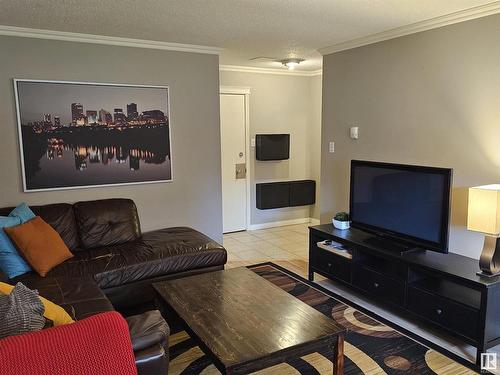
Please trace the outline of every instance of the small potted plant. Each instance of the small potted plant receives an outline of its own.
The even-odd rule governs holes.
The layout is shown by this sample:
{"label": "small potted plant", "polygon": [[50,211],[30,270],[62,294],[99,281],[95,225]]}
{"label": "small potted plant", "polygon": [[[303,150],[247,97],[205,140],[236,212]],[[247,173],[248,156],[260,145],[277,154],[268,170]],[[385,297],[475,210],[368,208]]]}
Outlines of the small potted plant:
{"label": "small potted plant", "polygon": [[343,230],[348,229],[350,228],[349,214],[345,212],[338,212],[334,217],[332,221],[335,228]]}

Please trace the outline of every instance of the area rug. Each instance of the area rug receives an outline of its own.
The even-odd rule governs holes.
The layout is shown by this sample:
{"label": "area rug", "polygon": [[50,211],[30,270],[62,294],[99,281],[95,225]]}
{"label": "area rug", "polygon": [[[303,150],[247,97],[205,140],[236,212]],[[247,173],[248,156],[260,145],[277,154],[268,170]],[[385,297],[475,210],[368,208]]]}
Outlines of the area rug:
{"label": "area rug", "polygon": [[[459,375],[476,373],[434,350],[430,349],[334,298],[332,294],[319,290],[296,274],[271,263],[267,263],[248,267],[254,272],[347,328],[348,332],[345,337],[345,374],[368,374],[372,375],[387,374],[448,374]],[[207,375],[220,373],[178,323],[170,322],[172,328],[170,343],[170,359],[169,374],[196,375],[200,374]],[[332,373],[332,364],[329,358],[331,353],[316,352],[258,372],[263,375],[280,374],[295,374],[312,375]]]}

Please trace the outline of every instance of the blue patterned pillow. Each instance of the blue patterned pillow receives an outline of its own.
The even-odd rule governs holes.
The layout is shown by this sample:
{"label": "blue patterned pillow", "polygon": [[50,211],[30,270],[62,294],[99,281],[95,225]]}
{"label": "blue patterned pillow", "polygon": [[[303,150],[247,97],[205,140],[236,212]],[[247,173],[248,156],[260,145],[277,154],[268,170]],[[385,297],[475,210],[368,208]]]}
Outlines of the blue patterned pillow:
{"label": "blue patterned pillow", "polygon": [[0,268],[6,276],[10,279],[23,274],[32,270],[28,264],[20,255],[3,229],[4,228],[12,227],[26,222],[34,218],[36,216],[27,205],[24,203],[14,209],[7,217],[3,216],[0,216]]}

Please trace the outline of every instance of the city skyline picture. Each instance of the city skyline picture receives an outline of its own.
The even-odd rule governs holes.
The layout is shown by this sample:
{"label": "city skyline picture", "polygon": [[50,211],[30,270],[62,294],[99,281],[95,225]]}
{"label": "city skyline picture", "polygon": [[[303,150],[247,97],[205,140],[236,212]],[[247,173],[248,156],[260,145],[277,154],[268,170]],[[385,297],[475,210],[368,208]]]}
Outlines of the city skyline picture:
{"label": "city skyline picture", "polygon": [[30,80],[19,80],[14,81],[21,152],[24,192],[34,191],[145,183],[172,181],[169,93],[169,87],[77,82]]}

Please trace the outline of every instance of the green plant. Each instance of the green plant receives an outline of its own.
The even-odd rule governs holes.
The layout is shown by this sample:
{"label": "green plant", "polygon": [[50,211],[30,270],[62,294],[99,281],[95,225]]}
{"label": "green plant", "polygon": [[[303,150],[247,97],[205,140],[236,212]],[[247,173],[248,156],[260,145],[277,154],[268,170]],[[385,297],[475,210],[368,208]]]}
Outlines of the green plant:
{"label": "green plant", "polygon": [[349,221],[349,214],[345,212],[338,212],[334,217],[335,220],[345,222],[345,221]]}

